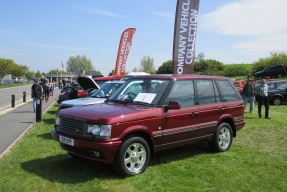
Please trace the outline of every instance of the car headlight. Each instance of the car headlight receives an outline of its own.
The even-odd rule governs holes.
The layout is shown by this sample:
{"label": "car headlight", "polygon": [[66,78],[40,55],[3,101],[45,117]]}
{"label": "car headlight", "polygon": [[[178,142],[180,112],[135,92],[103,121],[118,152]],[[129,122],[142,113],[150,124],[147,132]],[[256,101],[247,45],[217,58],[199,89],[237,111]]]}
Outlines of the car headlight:
{"label": "car headlight", "polygon": [[111,134],[111,125],[102,125],[88,124],[87,127],[87,133],[92,135],[96,137],[103,138],[110,138]]}
{"label": "car headlight", "polygon": [[60,123],[60,117],[57,115],[55,119],[55,124],[58,126]]}

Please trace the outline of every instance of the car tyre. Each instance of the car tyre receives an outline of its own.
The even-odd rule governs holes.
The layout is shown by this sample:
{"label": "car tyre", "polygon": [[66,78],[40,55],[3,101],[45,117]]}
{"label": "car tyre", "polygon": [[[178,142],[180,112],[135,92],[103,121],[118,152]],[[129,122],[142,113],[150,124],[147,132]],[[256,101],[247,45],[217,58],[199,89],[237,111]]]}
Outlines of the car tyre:
{"label": "car tyre", "polygon": [[281,105],[282,101],[283,100],[279,97],[275,97],[274,99],[273,97],[273,104],[278,106]]}
{"label": "car tyre", "polygon": [[276,76],[279,78],[283,77],[282,76],[282,74],[280,73]]}
{"label": "car tyre", "polygon": [[232,143],[233,138],[233,134],[231,126],[227,123],[221,123],[217,128],[214,134],[212,139],[209,143],[209,145],[212,150],[216,152],[222,152],[227,151],[230,147]]}
{"label": "car tyre", "polygon": [[133,176],[144,172],[147,167],[149,163],[150,157],[150,148],[146,140],[140,137],[131,137],[124,141],[120,147],[118,152],[115,158],[113,165],[114,168],[117,173],[123,176]]}

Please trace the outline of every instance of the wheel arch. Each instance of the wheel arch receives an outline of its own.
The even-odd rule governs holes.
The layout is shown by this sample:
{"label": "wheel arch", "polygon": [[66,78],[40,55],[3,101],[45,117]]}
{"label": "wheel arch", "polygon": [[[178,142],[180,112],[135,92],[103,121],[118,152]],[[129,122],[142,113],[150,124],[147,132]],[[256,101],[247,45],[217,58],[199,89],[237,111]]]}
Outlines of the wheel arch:
{"label": "wheel arch", "polygon": [[136,132],[131,132],[124,136],[122,140],[122,143],[129,139],[129,138],[136,137],[140,137],[146,140],[150,148],[151,156],[154,152],[153,142],[150,136],[147,132],[143,131],[134,131]]}
{"label": "wheel arch", "polygon": [[226,118],[222,119],[218,122],[217,127],[221,124],[223,123],[227,123],[231,126],[233,135],[233,137],[236,137],[236,128],[234,122],[231,118]]}

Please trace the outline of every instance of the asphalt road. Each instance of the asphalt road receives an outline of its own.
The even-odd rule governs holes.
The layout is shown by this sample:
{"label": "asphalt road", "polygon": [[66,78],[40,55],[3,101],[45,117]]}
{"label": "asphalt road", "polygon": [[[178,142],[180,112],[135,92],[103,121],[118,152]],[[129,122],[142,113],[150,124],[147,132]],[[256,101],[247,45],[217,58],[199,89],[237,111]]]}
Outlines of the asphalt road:
{"label": "asphalt road", "polygon": [[[36,113],[33,112],[32,100],[30,95],[32,94],[30,90],[32,85],[25,86],[14,88],[4,89],[0,89],[0,93],[1,97],[0,96],[1,105],[6,107],[5,109],[0,109],[0,158],[7,153],[10,149],[25,132],[31,127],[36,120]],[[42,103],[42,114],[44,114],[53,104],[57,99],[60,93],[60,89],[56,88],[54,90],[54,95],[50,97],[48,103]],[[15,108],[11,108],[11,105],[7,107],[7,104],[9,105],[11,101],[11,93],[16,95],[23,96],[23,91],[27,91],[27,95],[28,97],[25,103],[21,101],[16,104]]]}
{"label": "asphalt road", "polygon": [[3,110],[4,108],[11,107],[12,95],[15,95],[15,103],[18,103],[23,102],[23,92],[26,92],[26,99],[32,98],[31,97],[31,90],[32,84],[30,85],[25,85],[16,87],[0,89],[0,110]]}

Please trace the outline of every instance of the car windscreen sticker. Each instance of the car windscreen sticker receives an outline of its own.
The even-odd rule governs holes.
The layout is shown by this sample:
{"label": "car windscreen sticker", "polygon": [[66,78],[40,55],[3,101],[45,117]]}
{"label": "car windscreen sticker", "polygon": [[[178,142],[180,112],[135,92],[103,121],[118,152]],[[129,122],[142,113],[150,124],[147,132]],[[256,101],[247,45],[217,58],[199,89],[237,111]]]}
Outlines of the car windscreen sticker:
{"label": "car windscreen sticker", "polygon": [[152,103],[153,99],[155,98],[156,94],[152,93],[139,93],[135,99],[134,100],[134,101],[138,101],[148,103],[150,103],[148,104]]}
{"label": "car windscreen sticker", "polygon": [[117,99],[117,100],[122,101],[123,101],[128,98],[128,95],[119,95]]}

